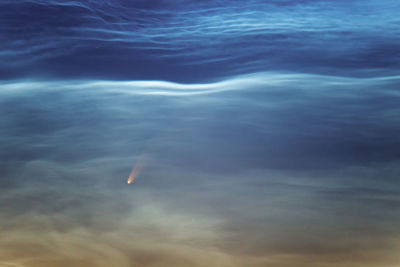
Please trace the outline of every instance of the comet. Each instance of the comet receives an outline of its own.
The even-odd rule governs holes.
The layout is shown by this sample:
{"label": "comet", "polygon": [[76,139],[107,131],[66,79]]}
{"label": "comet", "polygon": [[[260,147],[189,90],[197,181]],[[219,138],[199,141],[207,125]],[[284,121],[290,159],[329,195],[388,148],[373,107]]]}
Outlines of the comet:
{"label": "comet", "polygon": [[128,184],[132,184],[141,171],[144,164],[143,159],[144,158],[142,158],[138,160],[138,161],[134,166],[126,182]]}
{"label": "comet", "polygon": [[141,170],[141,166],[138,164],[136,164],[133,168],[127,180],[127,184],[132,184],[140,172]]}

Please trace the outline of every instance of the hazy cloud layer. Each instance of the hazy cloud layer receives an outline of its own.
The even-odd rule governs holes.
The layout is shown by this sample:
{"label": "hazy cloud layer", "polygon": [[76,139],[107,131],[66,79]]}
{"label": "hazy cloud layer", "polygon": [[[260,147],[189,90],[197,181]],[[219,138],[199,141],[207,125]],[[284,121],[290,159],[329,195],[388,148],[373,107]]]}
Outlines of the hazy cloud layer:
{"label": "hazy cloud layer", "polygon": [[[12,81],[1,83],[1,125],[0,266],[319,266],[395,266],[398,262],[400,207],[398,175],[398,91],[399,77],[365,79],[293,74],[258,73],[207,84],[177,84],[155,81],[118,82],[114,81]],[[133,166],[144,154],[147,162],[132,185],[127,185],[126,180]]]}

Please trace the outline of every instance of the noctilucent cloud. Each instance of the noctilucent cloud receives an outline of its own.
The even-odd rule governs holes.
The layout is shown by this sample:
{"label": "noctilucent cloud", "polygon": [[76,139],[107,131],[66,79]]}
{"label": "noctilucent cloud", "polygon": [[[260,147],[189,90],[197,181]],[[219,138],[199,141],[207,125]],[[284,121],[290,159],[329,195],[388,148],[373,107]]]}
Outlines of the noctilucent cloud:
{"label": "noctilucent cloud", "polygon": [[400,2],[396,0],[268,0],[209,0],[201,1],[179,0],[65,0],[1,0],[0,5],[0,266],[37,267],[191,267],[397,267],[400,260],[400,17]]}

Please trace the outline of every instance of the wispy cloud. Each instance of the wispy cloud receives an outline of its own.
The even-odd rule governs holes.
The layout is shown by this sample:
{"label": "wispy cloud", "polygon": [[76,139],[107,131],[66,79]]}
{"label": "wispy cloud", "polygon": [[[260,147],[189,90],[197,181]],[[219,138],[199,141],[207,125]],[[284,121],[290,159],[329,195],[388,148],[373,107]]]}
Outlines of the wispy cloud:
{"label": "wispy cloud", "polygon": [[[267,3],[258,1],[238,1],[226,3],[209,1],[202,3],[183,1],[172,5],[166,1],[152,1],[147,8],[142,0],[130,5],[125,1],[70,1],[61,3],[53,1],[38,1],[2,2],[1,15],[2,49],[0,53],[3,62],[0,66],[5,75],[15,72],[21,75],[55,75],[59,77],[93,77],[142,78],[184,80],[182,76],[177,76],[176,72],[184,72],[199,81],[209,78],[218,78],[222,75],[273,70],[300,70],[312,73],[337,73],[343,75],[394,75],[391,69],[398,66],[399,51],[396,45],[399,41],[396,12],[400,8],[396,1],[385,0],[380,2],[372,1],[354,1],[344,4],[332,1],[309,1],[301,4],[295,1],[271,1]],[[34,64],[41,69],[31,69]]]}

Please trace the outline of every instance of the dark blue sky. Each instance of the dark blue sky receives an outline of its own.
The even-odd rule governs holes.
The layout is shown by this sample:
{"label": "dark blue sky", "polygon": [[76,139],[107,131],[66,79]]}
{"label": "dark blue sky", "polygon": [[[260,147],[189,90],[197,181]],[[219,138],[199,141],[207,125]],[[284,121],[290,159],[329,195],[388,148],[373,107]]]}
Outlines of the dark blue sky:
{"label": "dark blue sky", "polygon": [[0,266],[46,267],[101,266],[130,267],[134,266],[305,267],[390,267],[399,263],[400,225],[400,92],[400,2],[394,0],[372,1],[286,0],[255,1],[101,1],[1,0],[0,8]]}

